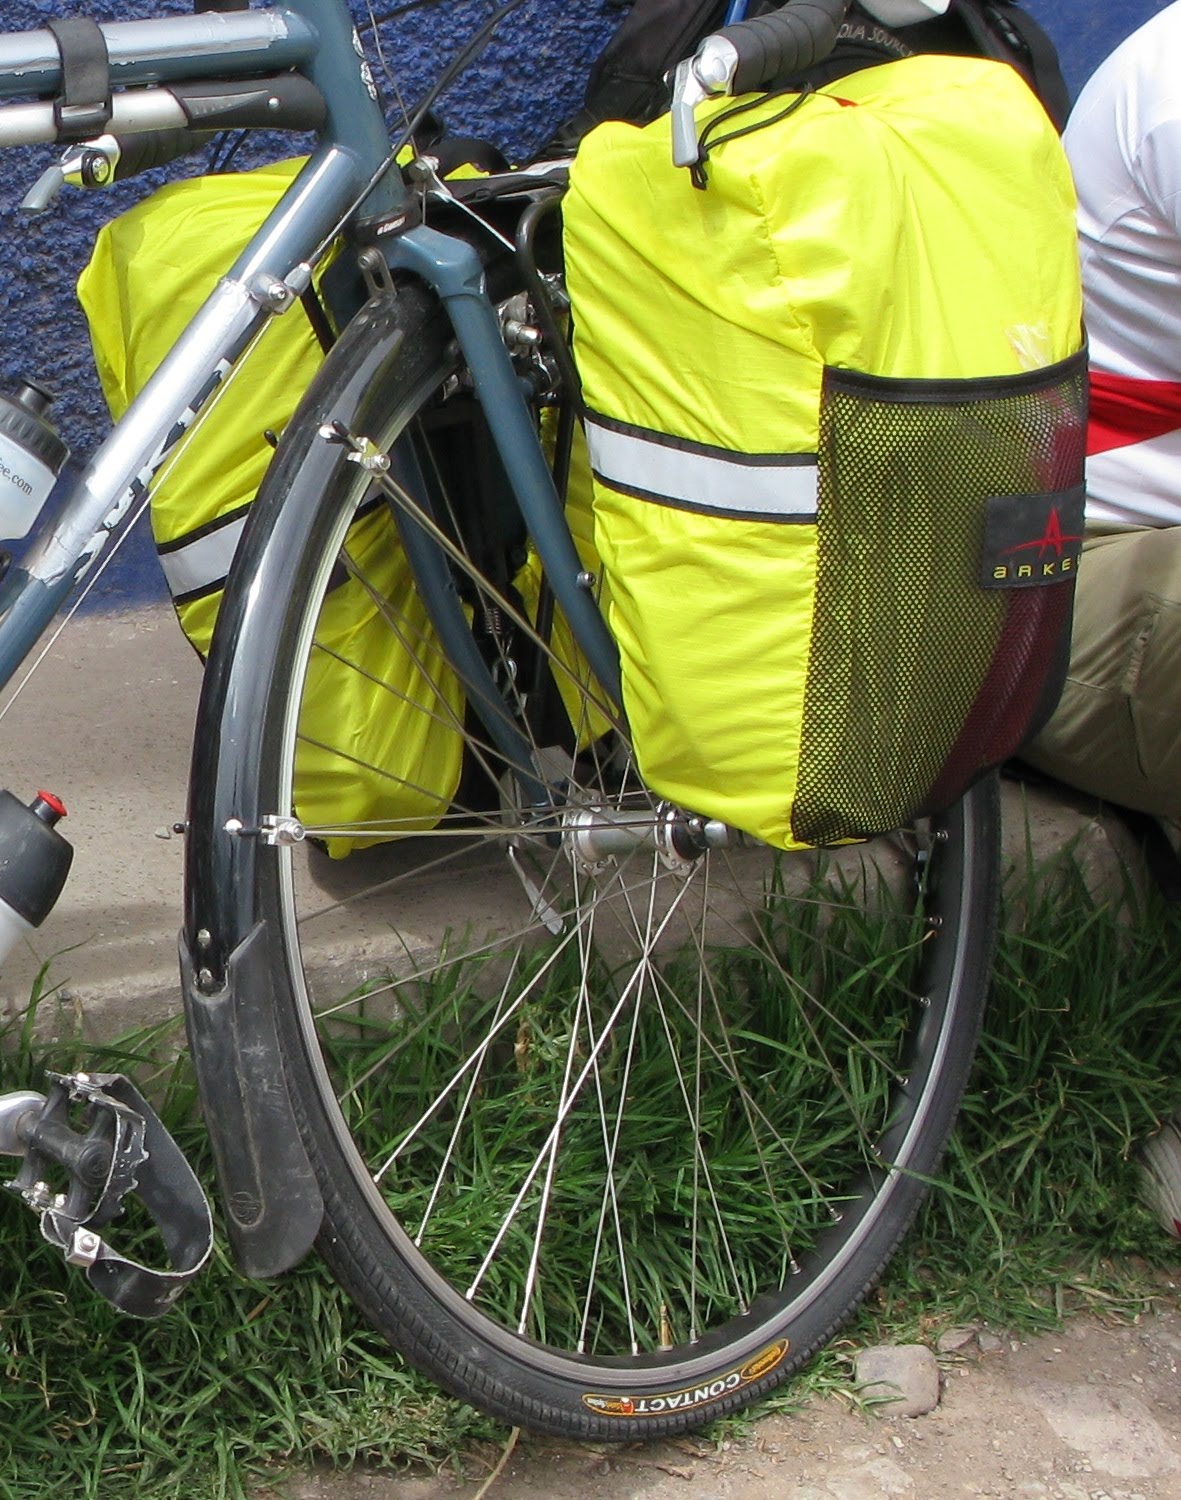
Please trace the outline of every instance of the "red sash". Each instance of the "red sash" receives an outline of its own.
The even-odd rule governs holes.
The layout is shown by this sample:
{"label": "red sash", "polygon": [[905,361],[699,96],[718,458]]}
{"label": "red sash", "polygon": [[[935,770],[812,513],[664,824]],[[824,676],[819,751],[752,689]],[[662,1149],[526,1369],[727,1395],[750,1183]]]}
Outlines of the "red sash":
{"label": "red sash", "polygon": [[1181,427],[1181,382],[1153,380],[1112,374],[1091,368],[1090,375],[1090,401],[1087,453],[1094,455],[1164,435]]}

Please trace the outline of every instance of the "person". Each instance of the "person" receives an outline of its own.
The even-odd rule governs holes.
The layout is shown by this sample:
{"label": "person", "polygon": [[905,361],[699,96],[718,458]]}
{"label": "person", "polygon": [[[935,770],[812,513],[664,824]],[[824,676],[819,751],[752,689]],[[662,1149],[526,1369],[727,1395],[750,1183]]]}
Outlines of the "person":
{"label": "person", "polygon": [[1086,792],[1168,821],[1181,818],[1181,73],[1181,0],[1175,0],[1113,51],[1085,86],[1066,125],[1065,142],[1079,197],[1079,234],[1091,368],[1091,410],[1087,463],[1086,538],[1078,582],[1070,664],[1063,696],[1050,723],[1022,757],[1034,767]]}
{"label": "person", "polygon": [[[1030,765],[1077,789],[1158,819],[1176,850],[1181,821],[1181,0],[1174,0],[1118,47],[1088,80],[1069,118],[1064,137],[1079,196],[1079,236],[1091,369],[1084,552],[1078,576],[1070,660],[1065,690],[1051,721],[1022,756]],[[1166,1230],[1181,1238],[1181,1116],[1175,1116],[1141,1147],[1146,1196]]]}

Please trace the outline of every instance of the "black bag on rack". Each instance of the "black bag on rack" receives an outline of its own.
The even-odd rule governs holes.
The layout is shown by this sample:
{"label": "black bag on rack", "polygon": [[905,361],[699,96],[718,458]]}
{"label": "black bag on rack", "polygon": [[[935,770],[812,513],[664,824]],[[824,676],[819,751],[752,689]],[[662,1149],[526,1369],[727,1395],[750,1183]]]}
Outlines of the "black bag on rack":
{"label": "black bag on rack", "polygon": [[[822,84],[866,66],[923,52],[985,56],[1012,64],[1030,84],[1059,130],[1064,126],[1070,100],[1054,45],[1041,27],[1013,0],[952,0],[945,15],[891,31],[855,2],[851,6],[832,56],[799,80]],[[692,54],[701,39],[721,26],[727,8],[725,0],[634,0],[624,20],[591,71],[582,109],[558,132],[551,150],[571,153],[586,132],[604,120],[627,120],[641,125],[656,117],[669,104],[666,76],[681,59]],[[747,13],[752,17],[779,8],[772,0],[754,0]],[[796,81],[783,79],[778,87]]]}

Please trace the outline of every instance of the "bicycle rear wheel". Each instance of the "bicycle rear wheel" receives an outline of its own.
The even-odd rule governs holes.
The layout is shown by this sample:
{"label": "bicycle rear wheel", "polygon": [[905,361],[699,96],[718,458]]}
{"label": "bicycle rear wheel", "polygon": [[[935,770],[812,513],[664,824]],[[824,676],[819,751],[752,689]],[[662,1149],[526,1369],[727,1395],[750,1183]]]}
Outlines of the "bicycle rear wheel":
{"label": "bicycle rear wheel", "polygon": [[[411,289],[392,307],[373,303],[347,331],[287,432],[258,506],[272,543],[297,560],[268,645],[248,667],[264,723],[235,772],[247,802],[289,833],[258,853],[252,901],[274,975],[288,1085],[326,1204],[320,1250],[372,1323],[445,1387],[492,1413],[535,1430],[618,1440],[678,1432],[743,1406],[771,1389],[827,1341],[872,1285],[906,1230],[944,1147],[968,1074],[984,1003],[995,922],[998,816],[993,782],[976,787],[948,814],[860,848],[794,856],[705,833],[643,787],[625,736],[570,657],[552,670],[565,698],[564,734],[526,698],[527,661],[546,652],[523,623],[519,539],[509,526],[499,562],[465,557],[462,434],[479,420],[440,313]],[[439,811],[423,822],[310,820],[300,806],[307,763],[358,767],[355,742],[339,742],[308,701],[327,660],[335,673],[376,675],[323,629],[340,578],[359,583],[427,688],[418,711],[453,730],[464,752],[452,776],[426,763],[388,773],[394,791],[433,791]],[[524,791],[493,731],[455,696],[455,676],[428,635],[418,597],[385,597],[352,550],[350,524],[380,494],[403,512],[427,493],[455,552],[450,575],[477,632],[499,619],[485,654],[514,726],[532,743],[550,801]],[[357,459],[389,452],[403,440],[389,476]],[[369,845],[332,860],[349,838]],[[391,713],[409,695],[390,686]],[[220,754],[238,741],[227,722]]]}

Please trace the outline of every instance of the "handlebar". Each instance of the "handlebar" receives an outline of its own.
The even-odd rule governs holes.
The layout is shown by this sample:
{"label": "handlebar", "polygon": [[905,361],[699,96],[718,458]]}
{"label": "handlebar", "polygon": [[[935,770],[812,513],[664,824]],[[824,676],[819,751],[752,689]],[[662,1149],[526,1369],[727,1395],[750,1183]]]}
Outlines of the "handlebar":
{"label": "handlebar", "polygon": [[779,76],[799,73],[830,54],[834,46],[850,0],[791,0],[782,8],[767,15],[721,28],[703,41],[694,58],[681,63],[675,72],[672,105],[673,159],[676,165],[693,167],[700,158],[693,112],[695,105],[714,95],[754,92]]}
{"label": "handlebar", "polygon": [[[204,147],[219,130],[258,127],[294,131],[319,130],[325,123],[326,107],[319,90],[299,74],[286,74],[272,78],[179,83],[164,89],[142,91],[140,103],[147,106],[155,99],[158,111],[144,115],[144,123],[133,133],[110,132],[69,149],[59,162],[45,171],[27,194],[21,205],[23,213],[34,215],[44,212],[66,182],[83,187],[100,187],[168,163]],[[42,105],[44,129],[49,130],[53,106]]]}
{"label": "handlebar", "polygon": [[716,35],[732,45],[738,58],[728,91],[736,94],[755,91],[778,76],[794,74],[827,57],[833,49],[849,0],[791,0],[779,10],[764,16],[723,27]]}

